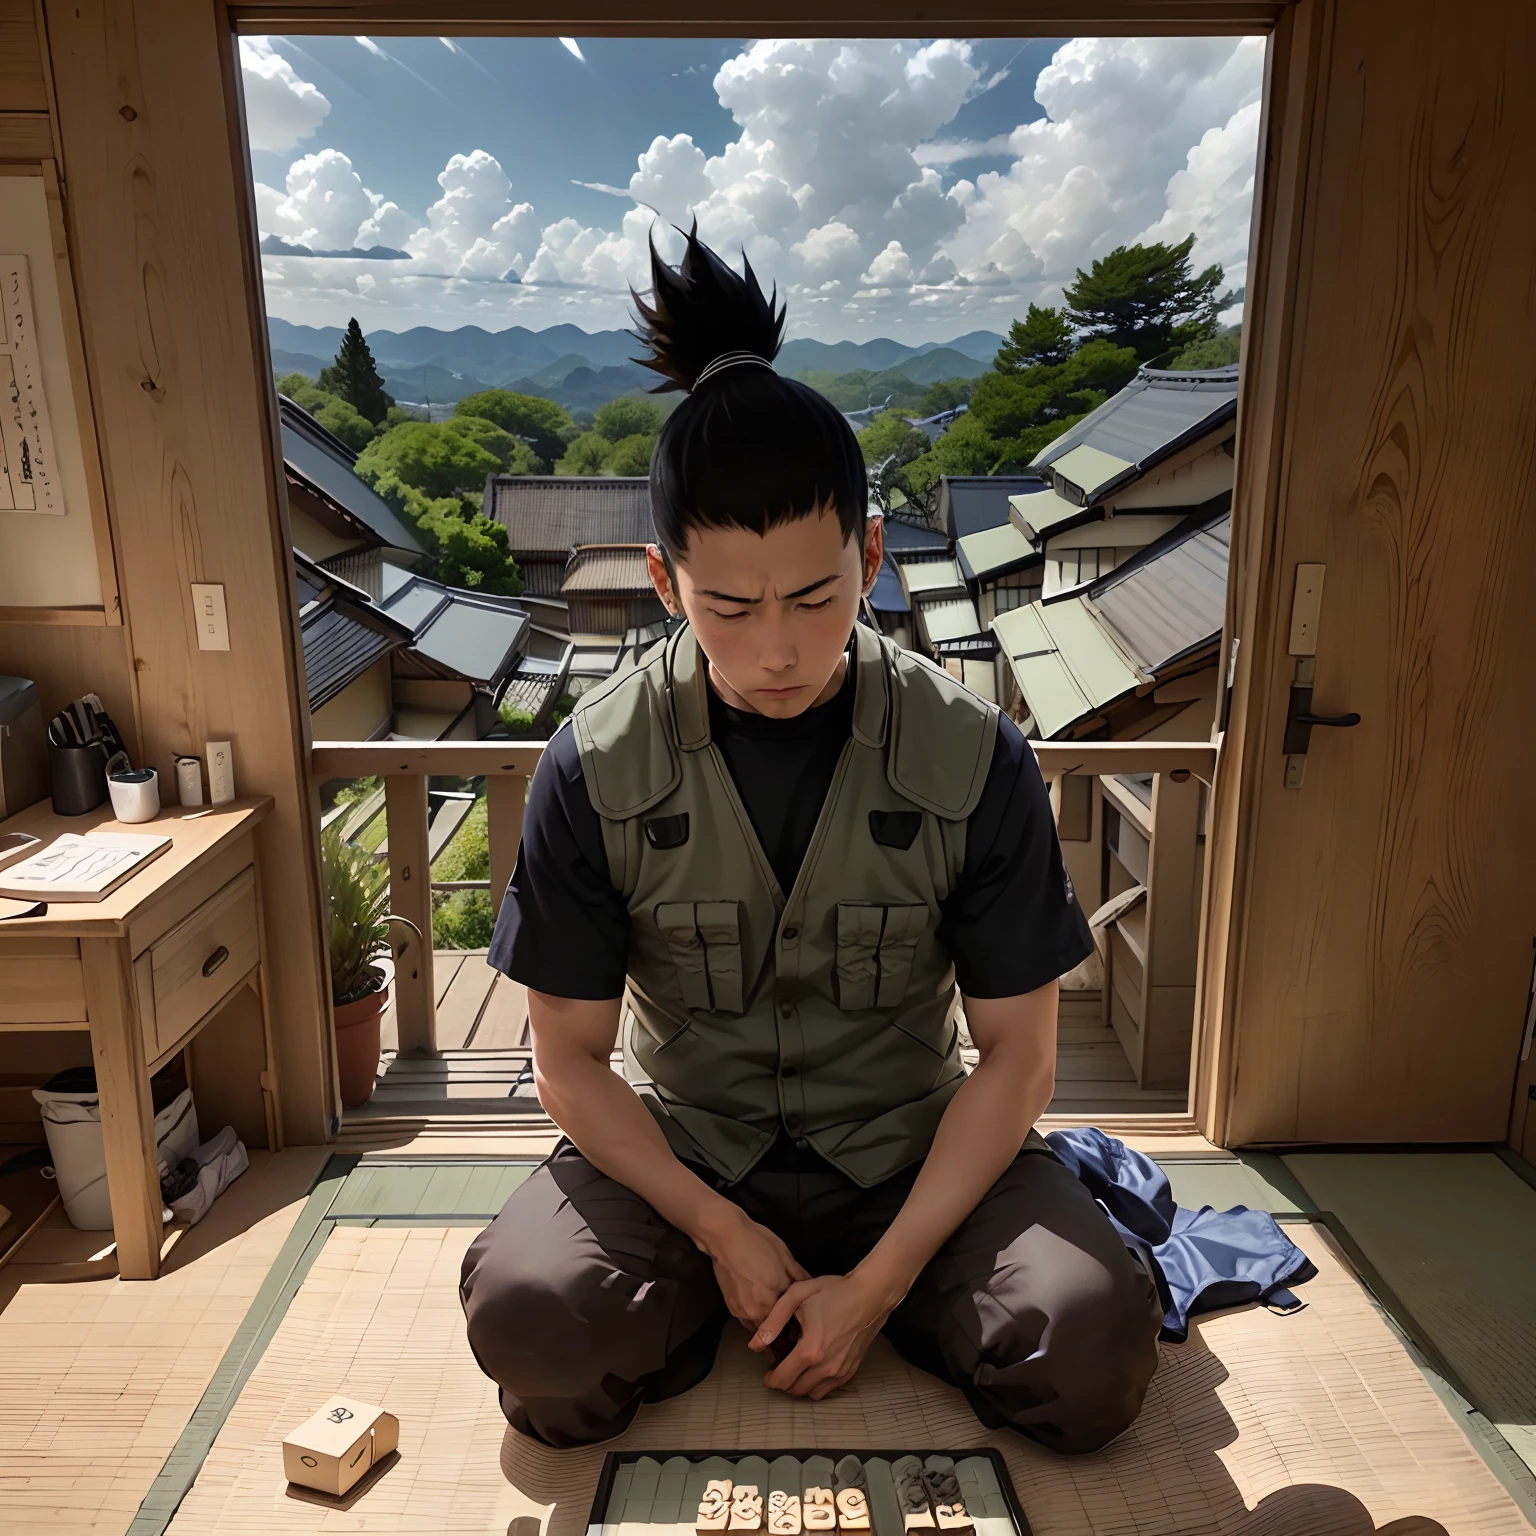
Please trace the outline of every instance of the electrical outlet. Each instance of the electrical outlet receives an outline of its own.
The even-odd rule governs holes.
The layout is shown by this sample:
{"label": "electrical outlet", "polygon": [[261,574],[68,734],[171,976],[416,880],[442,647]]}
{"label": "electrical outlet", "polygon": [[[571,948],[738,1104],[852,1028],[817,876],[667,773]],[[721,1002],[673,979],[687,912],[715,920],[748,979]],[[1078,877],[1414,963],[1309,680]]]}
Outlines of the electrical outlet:
{"label": "electrical outlet", "polygon": [[220,584],[194,584],[190,586],[196,616],[199,648],[205,651],[226,651],[230,649],[224,586]]}

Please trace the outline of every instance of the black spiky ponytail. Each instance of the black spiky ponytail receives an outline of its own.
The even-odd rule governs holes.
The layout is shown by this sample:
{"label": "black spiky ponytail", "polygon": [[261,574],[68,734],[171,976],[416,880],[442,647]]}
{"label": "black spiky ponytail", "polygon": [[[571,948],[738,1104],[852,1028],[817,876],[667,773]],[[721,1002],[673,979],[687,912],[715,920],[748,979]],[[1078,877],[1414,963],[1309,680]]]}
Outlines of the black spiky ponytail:
{"label": "black spiky ponytail", "polygon": [[[845,540],[862,536],[867,512],[867,480],[861,452],[847,420],[823,395],[772,370],[781,342],[786,312],[775,291],[766,298],[745,256],[740,275],[697,239],[696,227],[687,233],[684,257],[674,270],[651,248],[652,292],[648,303],[632,289],[638,320],[637,336],[651,356],[635,360],[663,378],[653,392],[691,391],[662,427],[650,468],[652,512],[660,542],[669,555],[685,554],[690,528],[741,527],[757,533],[828,507],[836,512]],[[700,381],[711,363],[729,354],[745,355]]]}

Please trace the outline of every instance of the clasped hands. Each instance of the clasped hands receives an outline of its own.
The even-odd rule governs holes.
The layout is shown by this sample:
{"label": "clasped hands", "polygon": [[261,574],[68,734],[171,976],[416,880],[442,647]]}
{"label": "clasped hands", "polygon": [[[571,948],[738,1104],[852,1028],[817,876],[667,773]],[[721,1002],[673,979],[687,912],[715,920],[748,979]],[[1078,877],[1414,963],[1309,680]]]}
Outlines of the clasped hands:
{"label": "clasped hands", "polygon": [[798,1320],[801,1337],[787,1356],[763,1377],[766,1386],[819,1401],[854,1377],[871,1343],[901,1298],[901,1294],[858,1267],[846,1275],[810,1276],[777,1235],[731,1205],[717,1230],[695,1242],[712,1260],[717,1281],[731,1314],[754,1334],[749,1347],[764,1353],[792,1317]]}

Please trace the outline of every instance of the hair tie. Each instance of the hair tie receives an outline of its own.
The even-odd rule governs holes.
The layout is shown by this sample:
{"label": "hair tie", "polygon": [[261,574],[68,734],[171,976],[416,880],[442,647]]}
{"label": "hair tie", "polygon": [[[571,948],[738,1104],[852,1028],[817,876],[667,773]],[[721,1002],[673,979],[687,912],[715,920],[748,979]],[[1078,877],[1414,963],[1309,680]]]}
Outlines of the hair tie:
{"label": "hair tie", "polygon": [[695,391],[711,377],[731,367],[746,364],[755,364],[776,372],[770,362],[752,351],[738,350],[722,354],[713,359],[702,369],[691,387],[691,392]]}

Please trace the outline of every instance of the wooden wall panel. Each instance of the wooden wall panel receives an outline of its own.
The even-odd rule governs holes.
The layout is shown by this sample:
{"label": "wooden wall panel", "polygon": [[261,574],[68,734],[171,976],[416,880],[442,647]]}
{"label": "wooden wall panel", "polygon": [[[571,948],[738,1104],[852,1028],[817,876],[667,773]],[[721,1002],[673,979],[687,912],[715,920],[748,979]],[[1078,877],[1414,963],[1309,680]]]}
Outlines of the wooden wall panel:
{"label": "wooden wall panel", "polygon": [[0,622],[0,674],[29,677],[37,684],[44,721],[86,690],[96,691],[121,733],[131,757],[138,761],[140,745],[137,734],[132,663],[127,632],[122,626]]}
{"label": "wooden wall panel", "polygon": [[0,112],[47,112],[48,104],[34,0],[0,0]]}
{"label": "wooden wall panel", "polygon": [[[136,671],[145,759],[168,775],[173,752],[197,751],[208,738],[231,739],[238,790],[273,795],[276,809],[258,833],[273,973],[273,1010],[287,1141],[314,1142],[327,1135],[335,1104],[325,1039],[328,1030],[316,853],[285,524],[279,497],[264,348],[254,307],[243,164],[226,79],[230,43],[209,0],[64,0],[46,8],[54,90],[66,169],[65,209],[119,558],[119,578]],[[229,652],[199,651],[188,589],[192,582],[224,583],[231,640]]]}
{"label": "wooden wall panel", "polygon": [[[1447,0],[1337,0],[1320,11],[1318,81],[1309,124],[1286,130],[1306,156],[1290,328],[1260,339],[1280,439],[1270,454],[1254,422],[1239,448],[1258,457],[1240,476],[1239,507],[1260,511],[1259,459],[1275,466],[1273,527],[1250,537],[1233,595],[1246,604],[1247,687],[1236,698],[1250,841],[1238,856],[1234,944],[1222,1004],[1234,1052],[1229,1117],[1213,1128],[1229,1143],[1306,1140],[1503,1140],[1508,1129],[1536,922],[1536,801],[1529,789],[1536,734],[1530,691],[1536,624],[1528,574],[1536,565],[1536,297],[1530,253],[1536,242],[1536,9],[1520,0],[1466,6]],[[1301,560],[1327,563],[1315,703],[1320,712],[1360,711],[1358,729],[1314,732],[1303,790],[1283,789],[1280,744],[1293,662],[1284,654],[1294,567]]]}

